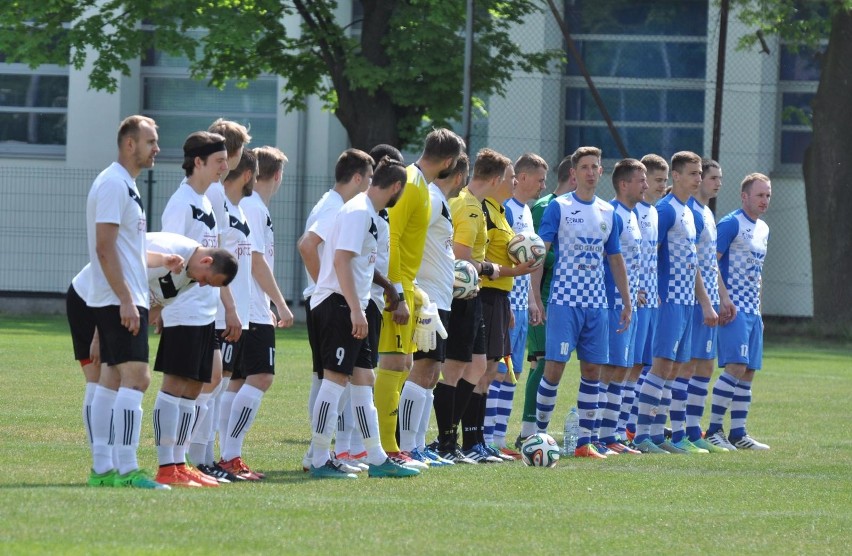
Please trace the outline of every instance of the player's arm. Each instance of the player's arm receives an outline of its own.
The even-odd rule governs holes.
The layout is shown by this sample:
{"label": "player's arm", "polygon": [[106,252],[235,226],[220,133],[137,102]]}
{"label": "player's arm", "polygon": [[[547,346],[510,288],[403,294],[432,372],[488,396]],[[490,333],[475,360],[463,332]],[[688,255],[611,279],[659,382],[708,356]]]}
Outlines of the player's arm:
{"label": "player's arm", "polygon": [[[513,276],[511,277],[526,275],[531,273],[536,269],[532,268],[536,263],[536,259],[532,258],[522,263],[511,267],[503,266],[500,267],[500,276]],[[496,263],[492,263],[497,267]]]}
{"label": "player's arm", "polygon": [[400,296],[397,292],[394,286],[378,269],[374,269],[373,279],[373,283],[379,286],[384,290],[384,294],[387,302],[384,311],[394,311],[398,306],[400,300]]}
{"label": "player's arm", "polygon": [[632,305],[630,297],[629,286],[625,262],[622,254],[620,253],[607,254],[607,258],[614,281],[622,299],[623,307],[620,317],[619,323],[621,327],[616,331],[620,333],[624,332],[629,326],[632,315]]}
{"label": "player's arm", "polygon": [[97,222],[96,227],[96,252],[100,266],[109,285],[120,301],[120,317],[122,326],[126,327],[133,335],[138,334],[140,325],[140,313],[134,304],[130,288],[124,278],[121,263],[116,246],[119,230],[119,224]]}
{"label": "player's arm", "polygon": [[720,298],[719,317],[719,324],[724,325],[735,320],[737,313],[737,309],[732,300],[729,291],[725,282],[722,270],[722,260],[729,249],[731,243],[738,233],[739,227],[735,219],[727,218],[723,218],[717,226],[716,256],[718,265],[717,280]]}
{"label": "player's arm", "polygon": [[[720,299],[719,314],[719,326],[724,325],[733,321],[736,317],[737,309],[732,301],[723,277],[721,271],[717,271],[717,281]],[[722,258],[723,254],[717,252],[717,261]]]}
{"label": "player's arm", "polygon": [[157,268],[164,267],[169,271],[177,274],[183,271],[185,261],[180,255],[174,254],[168,254],[149,251],[146,252],[147,266],[150,268]]}
{"label": "player's arm", "polygon": [[308,231],[303,234],[297,243],[297,247],[306,269],[313,280],[316,284],[320,267],[320,258],[318,252],[318,248],[323,239],[314,232]]}
{"label": "player's arm", "polygon": [[334,268],[338,278],[342,293],[350,309],[350,317],[352,324],[352,336],[359,339],[365,338],[367,333],[367,322],[366,317],[360,306],[360,301],[355,288],[355,282],[352,267],[352,259],[357,255],[354,252],[341,249],[336,249],[334,255],[333,260]]}
{"label": "player's arm", "polygon": [[219,288],[220,298],[225,311],[225,329],[221,337],[230,342],[235,342],[240,338],[242,331],[242,324],[236,310],[236,304],[229,286],[223,286]]}
{"label": "player's arm", "polygon": [[[534,324],[543,323],[546,319],[546,315],[543,302],[541,298],[541,287],[546,265],[542,265],[532,271],[530,281],[531,281],[528,304],[531,310],[534,304],[538,310],[538,318],[534,320],[534,314],[530,310],[530,321]],[[551,242],[545,241],[545,251],[551,253]]]}
{"label": "player's arm", "polygon": [[712,327],[717,325],[719,319],[718,315],[713,307],[704,285],[700,270],[701,269],[696,268],[695,293],[696,299],[699,303],[702,309],[704,324],[707,326]]}
{"label": "player's arm", "polygon": [[402,195],[395,206],[388,209],[389,235],[389,265],[387,278],[392,284],[400,299],[398,305],[392,312],[394,322],[401,325],[406,325],[411,315],[409,307],[410,300],[404,299],[403,267],[400,248],[408,223],[415,208],[414,202],[417,197],[415,189],[412,184],[407,183]]}
{"label": "player's arm", "polygon": [[273,273],[262,252],[252,251],[251,257],[252,275],[264,293],[268,295],[278,312],[278,316],[277,327],[288,327],[293,325],[293,315],[288,306],[275,280]]}
{"label": "player's arm", "polygon": [[453,248],[454,256],[457,260],[462,259],[471,263],[477,271],[480,277],[485,276],[495,280],[500,276],[503,268],[498,264],[485,261],[476,261],[472,255],[472,247],[454,240]]}

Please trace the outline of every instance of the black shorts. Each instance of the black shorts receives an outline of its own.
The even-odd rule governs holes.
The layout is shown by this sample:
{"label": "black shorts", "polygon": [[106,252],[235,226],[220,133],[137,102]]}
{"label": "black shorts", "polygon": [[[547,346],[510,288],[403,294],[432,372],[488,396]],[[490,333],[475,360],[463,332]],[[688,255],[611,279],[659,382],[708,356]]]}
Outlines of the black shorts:
{"label": "black shorts", "polygon": [[344,297],[339,294],[332,294],[313,309],[312,314],[314,332],[319,343],[321,360],[323,369],[329,370],[348,375],[352,375],[355,367],[370,369],[372,364],[372,352],[368,339],[360,340],[352,337],[352,325],[350,317],[350,310]]}
{"label": "black shorts", "polygon": [[101,359],[103,363],[112,366],[128,362],[143,362],[147,364],[149,357],[148,334],[148,308],[137,306],[140,317],[140,324],[138,333],[134,336],[128,329],[121,324],[120,308],[117,304],[108,306],[92,308],[99,334]]}
{"label": "black shorts", "polygon": [[183,325],[166,327],[162,329],[160,341],[154,364],[154,370],[166,374],[190,379],[205,383],[211,382],[214,351],[214,340],[215,326],[212,322],[208,325],[192,326]]}
{"label": "black shorts", "polygon": [[368,323],[368,332],[367,339],[371,348],[371,361],[373,370],[378,367],[379,354],[378,349],[372,349],[378,345],[383,322],[383,316],[377,305],[374,301],[370,300],[365,312]]}
{"label": "black shorts", "polygon": [[[413,360],[428,359],[443,363],[446,359],[447,345],[448,339],[444,339],[440,335],[436,335],[436,349],[426,352],[418,351],[413,354]],[[451,311],[441,310],[439,308],[438,313],[441,321],[446,331],[448,329]]]}
{"label": "black shorts", "polygon": [[312,312],[310,305],[310,297],[305,299],[305,306],[306,322],[308,334],[308,339],[311,350],[312,362],[312,372],[317,374],[322,379],[322,362],[320,357],[319,344],[315,336],[312,323],[313,319]]}
{"label": "black shorts", "polygon": [[448,334],[448,340],[446,350],[446,359],[464,362],[472,362],[472,354],[485,354],[485,330],[482,315],[482,302],[479,296],[469,300],[454,299],[451,306],[450,316],[447,328]]}
{"label": "black shorts", "polygon": [[215,329],[215,335],[218,339],[220,346],[222,361],[223,372],[235,373],[240,364],[242,355],[242,343],[243,337],[246,331],[243,330],[239,340],[232,342],[224,340],[222,336],[224,329]]}
{"label": "black shorts", "polygon": [[85,365],[91,362],[90,357],[90,350],[96,327],[94,312],[86,304],[76,291],[72,285],[68,289],[66,296],[66,312],[70,329],[75,359]]}
{"label": "black shorts", "polygon": [[491,361],[500,360],[511,353],[511,341],[509,333],[509,326],[512,312],[507,291],[494,288],[482,288],[478,296],[482,301],[482,314],[485,325],[485,349],[486,358]]}
{"label": "black shorts", "polygon": [[231,380],[244,379],[251,375],[266,373],[274,375],[275,341],[275,330],[273,325],[250,323],[248,329],[243,331],[239,343],[239,360],[233,369]]}

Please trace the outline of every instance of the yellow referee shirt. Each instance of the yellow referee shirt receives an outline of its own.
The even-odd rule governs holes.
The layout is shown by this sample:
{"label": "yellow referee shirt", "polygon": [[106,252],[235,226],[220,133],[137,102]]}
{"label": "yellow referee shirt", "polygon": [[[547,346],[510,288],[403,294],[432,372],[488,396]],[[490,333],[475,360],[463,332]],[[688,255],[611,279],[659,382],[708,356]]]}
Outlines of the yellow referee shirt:
{"label": "yellow referee shirt", "polygon": [[[507,248],[515,233],[505,217],[505,208],[493,198],[488,197],[482,202],[486,224],[488,242],[486,252],[486,259],[503,267],[511,268],[515,266],[508,256]],[[514,276],[501,276],[495,280],[486,277],[482,283],[482,288],[493,288],[511,292],[514,280]]]}
{"label": "yellow referee shirt", "polygon": [[458,196],[449,201],[454,231],[453,236],[453,241],[471,248],[472,252],[472,258],[477,261],[483,261],[485,257],[487,236],[486,231],[486,226],[481,204],[466,186],[461,191]]}

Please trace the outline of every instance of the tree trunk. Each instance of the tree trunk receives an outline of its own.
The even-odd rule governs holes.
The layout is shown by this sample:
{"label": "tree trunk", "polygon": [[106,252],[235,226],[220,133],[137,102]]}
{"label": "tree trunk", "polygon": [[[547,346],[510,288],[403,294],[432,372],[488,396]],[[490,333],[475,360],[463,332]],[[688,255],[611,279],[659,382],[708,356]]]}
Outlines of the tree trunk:
{"label": "tree trunk", "polygon": [[825,332],[839,334],[852,332],[852,213],[852,165],[849,160],[852,155],[852,43],[852,11],[842,11],[833,17],[829,42],[822,63],[820,82],[813,103],[813,139],[805,154],[803,166],[812,259],[814,310],[814,323]]}
{"label": "tree trunk", "polygon": [[352,146],[368,152],[376,145],[382,143],[393,145],[402,148],[399,142],[399,118],[395,108],[389,97],[379,90],[372,96],[363,90],[350,91],[348,95],[339,97],[340,102],[335,114],[346,130]]}

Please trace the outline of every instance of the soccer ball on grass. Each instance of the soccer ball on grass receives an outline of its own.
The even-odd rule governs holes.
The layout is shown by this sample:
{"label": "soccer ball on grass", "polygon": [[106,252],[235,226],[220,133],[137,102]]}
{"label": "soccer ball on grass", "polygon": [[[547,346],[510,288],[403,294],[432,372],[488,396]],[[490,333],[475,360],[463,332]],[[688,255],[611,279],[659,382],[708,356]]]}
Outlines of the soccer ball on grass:
{"label": "soccer ball on grass", "polygon": [[536,433],[523,442],[521,449],[522,461],[528,466],[552,468],[556,466],[560,457],[560,449],[555,439],[546,433]]}

